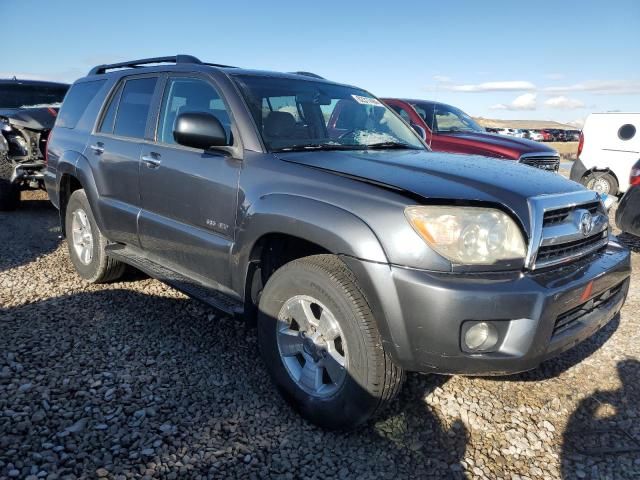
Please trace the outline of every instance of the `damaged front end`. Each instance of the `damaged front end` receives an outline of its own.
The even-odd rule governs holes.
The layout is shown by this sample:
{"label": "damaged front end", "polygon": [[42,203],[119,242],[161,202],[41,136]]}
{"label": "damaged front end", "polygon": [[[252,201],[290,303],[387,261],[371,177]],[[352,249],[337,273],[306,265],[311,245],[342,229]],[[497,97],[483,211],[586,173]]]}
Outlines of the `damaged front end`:
{"label": "damaged front end", "polygon": [[43,170],[45,166],[45,159],[47,139],[55,121],[57,110],[51,107],[19,110],[12,112],[0,112],[0,161],[12,165],[12,171],[8,179],[12,185],[20,189],[44,189],[43,178]]}
{"label": "damaged front end", "polygon": [[14,78],[9,80],[0,80],[0,210],[11,210],[17,207],[20,199],[20,191],[30,189],[44,189],[44,171],[46,163],[46,152],[48,137],[57,117],[58,109],[68,88],[67,84],[29,80],[21,80]]}

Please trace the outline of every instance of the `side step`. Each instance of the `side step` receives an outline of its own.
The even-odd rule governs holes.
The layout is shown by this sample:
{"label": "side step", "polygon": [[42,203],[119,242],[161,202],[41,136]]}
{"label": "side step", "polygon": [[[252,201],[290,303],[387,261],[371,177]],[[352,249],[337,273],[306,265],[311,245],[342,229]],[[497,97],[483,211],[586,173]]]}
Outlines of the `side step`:
{"label": "side step", "polygon": [[152,277],[214,308],[230,315],[241,315],[243,312],[243,306],[241,302],[233,298],[228,295],[181,274],[150,260],[136,251],[128,247],[117,244],[113,244],[106,247],[106,253],[113,258],[119,260],[140,270]]}

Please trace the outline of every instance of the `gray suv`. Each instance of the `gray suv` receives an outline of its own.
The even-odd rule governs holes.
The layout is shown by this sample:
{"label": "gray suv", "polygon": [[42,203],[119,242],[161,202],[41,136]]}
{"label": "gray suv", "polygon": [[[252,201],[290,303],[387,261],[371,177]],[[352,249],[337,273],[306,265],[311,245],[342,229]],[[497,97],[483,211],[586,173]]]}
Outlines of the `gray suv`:
{"label": "gray suv", "polygon": [[99,66],[73,84],[65,99],[49,142],[45,182],[52,202],[58,208],[71,259],[79,274],[89,282],[114,281],[129,264],[227,313],[257,319],[259,346],[267,370],[284,396],[308,420],[328,428],[351,428],[370,418],[398,393],[406,371],[498,376],[528,370],[592,335],[619,312],[628,294],[630,255],[610,234],[607,214],[597,194],[553,173],[487,158],[433,153],[397,114],[363,89],[327,81],[311,73],[272,73],[204,63],[191,56],[180,55]]}

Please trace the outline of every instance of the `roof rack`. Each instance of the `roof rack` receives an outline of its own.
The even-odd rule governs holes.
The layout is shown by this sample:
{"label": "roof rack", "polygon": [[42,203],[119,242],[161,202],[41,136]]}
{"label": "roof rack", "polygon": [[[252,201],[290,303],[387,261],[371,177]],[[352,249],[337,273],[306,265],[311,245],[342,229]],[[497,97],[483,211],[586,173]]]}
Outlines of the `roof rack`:
{"label": "roof rack", "polygon": [[233,67],[226,65],[202,62],[196,57],[189,55],[180,54],[173,56],[157,57],[142,59],[110,64],[105,64],[96,66],[90,70],[89,75],[96,75],[103,74],[110,70],[125,68],[138,68],[144,65],[164,63],[187,64],[195,64],[211,66],[233,68]]}
{"label": "roof rack", "polygon": [[296,71],[294,72],[290,72],[290,73],[298,75],[306,76],[319,79],[323,79],[324,81],[324,77],[314,73],[305,71]]}

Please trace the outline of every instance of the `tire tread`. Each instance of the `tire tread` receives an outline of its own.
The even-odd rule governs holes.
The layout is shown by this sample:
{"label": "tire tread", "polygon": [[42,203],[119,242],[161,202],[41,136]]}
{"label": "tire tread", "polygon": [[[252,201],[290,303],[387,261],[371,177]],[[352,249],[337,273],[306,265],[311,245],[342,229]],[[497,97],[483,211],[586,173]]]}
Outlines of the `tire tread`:
{"label": "tire tread", "polygon": [[[353,273],[337,256],[328,254],[321,254],[295,260],[281,268],[286,268],[295,263],[302,263],[308,266],[322,271],[341,287],[358,312],[361,322],[361,327],[368,352],[374,352],[372,360],[374,364],[373,368],[369,368],[370,384],[373,388],[372,393],[379,399],[370,416],[376,417],[385,407],[390,402],[397,396],[405,380],[405,372],[401,367],[397,366],[390,356],[385,350],[372,312],[368,302]],[[376,372],[380,372],[380,376],[376,379]]]}

